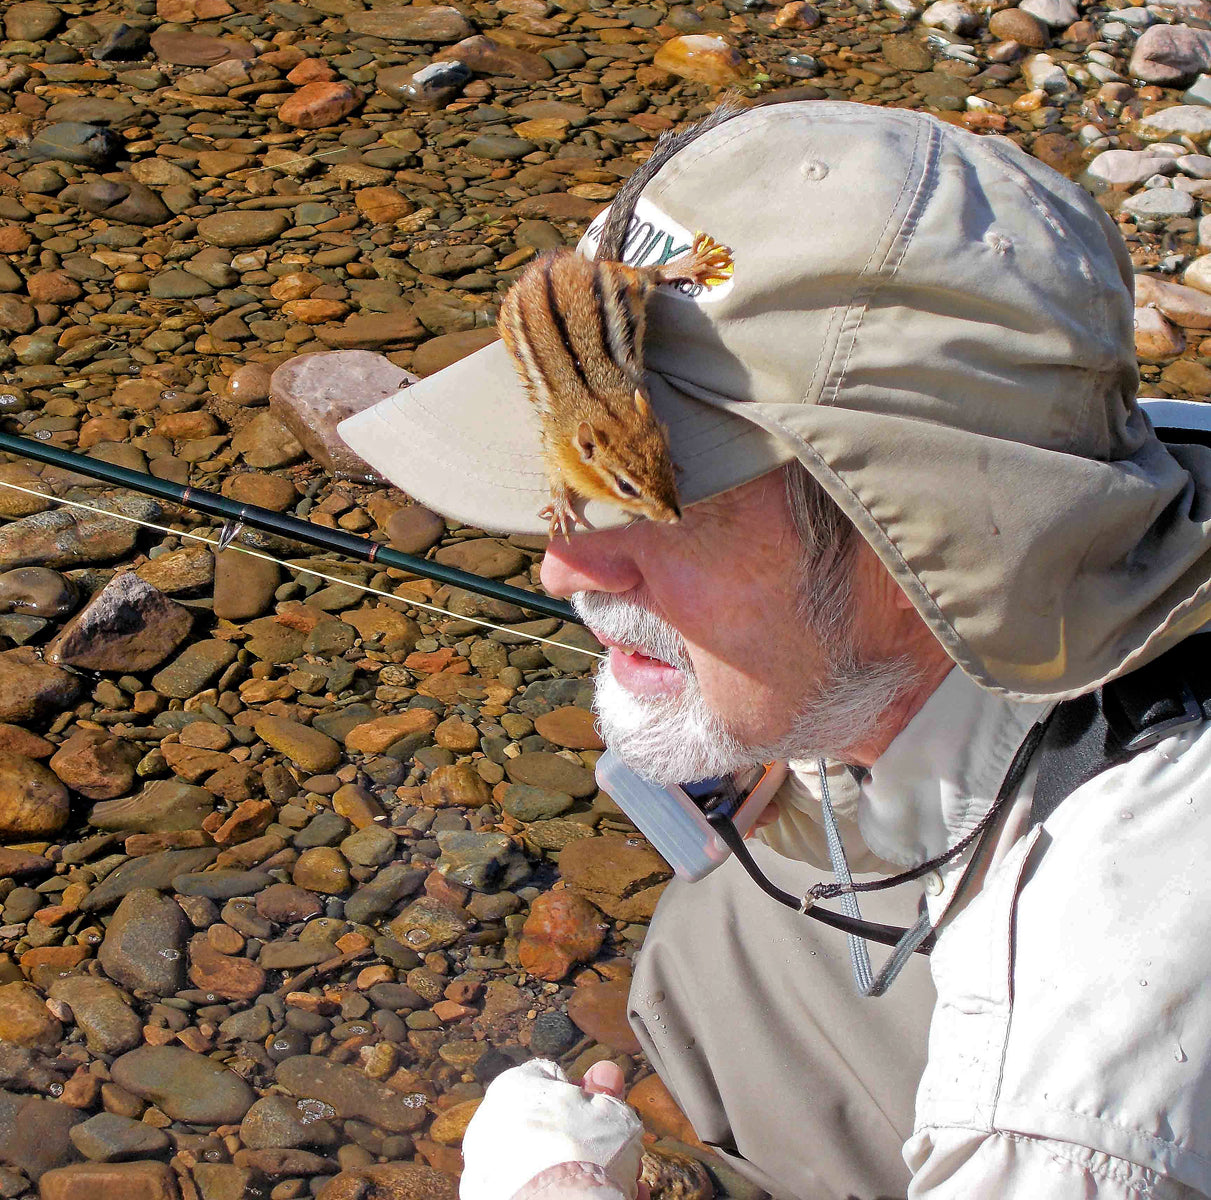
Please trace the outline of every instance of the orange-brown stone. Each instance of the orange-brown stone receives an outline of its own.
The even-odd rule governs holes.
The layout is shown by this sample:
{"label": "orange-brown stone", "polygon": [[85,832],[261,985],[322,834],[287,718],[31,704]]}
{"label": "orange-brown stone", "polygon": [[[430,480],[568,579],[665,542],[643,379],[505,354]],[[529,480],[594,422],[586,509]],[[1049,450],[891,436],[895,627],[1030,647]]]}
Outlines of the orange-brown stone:
{"label": "orange-brown stone", "polygon": [[575,892],[564,890],[557,892],[547,892],[536,898],[524,925],[518,949],[520,965],[529,973],[548,981],[561,981],[576,964],[591,961],[601,948],[607,927],[598,908]]}
{"label": "orange-brown stone", "polygon": [[490,801],[491,793],[487,784],[474,769],[464,764],[437,767],[421,788],[421,803],[431,807],[461,806],[478,808]]}
{"label": "orange-brown stone", "polygon": [[282,122],[297,128],[314,129],[336,124],[356,109],[362,102],[363,97],[361,91],[346,82],[308,82],[278,108],[277,115]]}
{"label": "orange-brown stone", "polygon": [[355,195],[355,205],[374,224],[388,224],[411,214],[415,208],[414,204],[394,187],[371,187],[358,190]]}
{"label": "orange-brown stone", "polygon": [[721,87],[744,81],[751,70],[739,51],[717,36],[708,34],[690,34],[673,38],[658,50],[653,60],[655,66],[674,75],[711,86]]}
{"label": "orange-brown stone", "polygon": [[221,999],[250,1001],[265,988],[266,972],[250,959],[231,956],[219,952],[204,933],[193,938],[189,947],[190,962],[189,977],[194,986]]}
{"label": "orange-brown stone", "polygon": [[602,750],[605,746],[596,728],[594,716],[589,710],[573,706],[566,706],[541,715],[535,719],[535,729],[543,737],[557,746],[574,749]]}
{"label": "orange-brown stone", "polygon": [[630,1090],[626,1098],[642,1119],[646,1130],[660,1137],[669,1137],[688,1144],[696,1144],[698,1140],[691,1122],[680,1109],[658,1075],[652,1074],[635,1084]]}
{"label": "orange-brown stone", "polygon": [[639,1053],[640,1045],[627,1020],[629,983],[625,981],[589,982],[577,987],[567,1005],[568,1017],[586,1034],[613,1051],[630,1054]]}
{"label": "orange-brown stone", "polygon": [[432,732],[438,725],[437,715],[427,708],[413,708],[399,714],[381,718],[356,726],[345,736],[345,748],[365,754],[380,754],[396,742],[412,734]]}

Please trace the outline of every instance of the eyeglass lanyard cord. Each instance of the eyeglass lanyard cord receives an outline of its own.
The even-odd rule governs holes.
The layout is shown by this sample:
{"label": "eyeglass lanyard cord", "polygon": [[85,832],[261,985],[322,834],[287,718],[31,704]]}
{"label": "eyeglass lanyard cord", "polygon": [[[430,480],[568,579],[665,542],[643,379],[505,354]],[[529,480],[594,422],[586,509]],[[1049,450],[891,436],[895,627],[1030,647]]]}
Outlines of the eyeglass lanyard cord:
{"label": "eyeglass lanyard cord", "polygon": [[[946,852],[913,869],[883,879],[854,884],[846,859],[829,793],[824,760],[818,766],[822,786],[821,804],[828,847],[836,883],[815,885],[801,899],[777,887],[757,865],[726,810],[722,809],[706,814],[706,819],[757,886],[774,900],[846,933],[850,939],[850,951],[857,988],[862,995],[874,997],[884,994],[914,952],[927,955],[932,951],[935,933],[926,910],[910,928],[878,924],[861,918],[857,900],[858,892],[884,890],[920,878],[976,844],[993,825],[1015,795],[1047,728],[1051,714],[1032,727],[1014,755],[992,805],[974,829]],[[866,944],[870,940],[893,948],[893,952],[876,977],[872,972]],[[840,897],[847,912],[840,913],[815,905],[818,898]],[[960,881],[955,895],[967,885],[977,853]]]}

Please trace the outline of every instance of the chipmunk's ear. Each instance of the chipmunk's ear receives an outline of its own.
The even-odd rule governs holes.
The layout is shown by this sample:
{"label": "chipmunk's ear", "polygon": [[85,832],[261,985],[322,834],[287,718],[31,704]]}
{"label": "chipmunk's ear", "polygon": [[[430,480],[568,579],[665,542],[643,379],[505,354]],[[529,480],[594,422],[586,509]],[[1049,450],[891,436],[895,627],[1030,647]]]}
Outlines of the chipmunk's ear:
{"label": "chipmunk's ear", "polygon": [[642,389],[637,388],[634,392],[634,403],[638,413],[641,418],[647,420],[651,415],[651,406],[648,398]]}
{"label": "chipmunk's ear", "polygon": [[573,442],[577,449],[583,462],[589,463],[594,456],[599,444],[605,441],[588,421],[581,421],[573,438]]}

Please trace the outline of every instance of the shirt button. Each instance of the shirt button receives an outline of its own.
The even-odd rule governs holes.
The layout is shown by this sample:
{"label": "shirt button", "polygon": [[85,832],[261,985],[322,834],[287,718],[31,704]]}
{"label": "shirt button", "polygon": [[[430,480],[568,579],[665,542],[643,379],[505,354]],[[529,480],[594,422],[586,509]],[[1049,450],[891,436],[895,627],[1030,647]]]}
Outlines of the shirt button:
{"label": "shirt button", "polygon": [[940,874],[936,871],[931,871],[925,877],[925,889],[928,895],[935,897],[941,895],[944,889],[944,883]]}

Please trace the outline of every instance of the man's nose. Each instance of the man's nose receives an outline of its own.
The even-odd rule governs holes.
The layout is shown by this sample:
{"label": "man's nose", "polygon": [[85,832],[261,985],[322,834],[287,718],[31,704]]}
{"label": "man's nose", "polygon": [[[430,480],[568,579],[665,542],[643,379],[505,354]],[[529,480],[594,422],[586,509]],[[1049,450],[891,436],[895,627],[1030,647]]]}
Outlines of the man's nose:
{"label": "man's nose", "polygon": [[604,531],[590,534],[574,534],[569,538],[558,536],[551,540],[544,555],[541,570],[541,581],[546,591],[553,596],[566,597],[580,591],[623,593],[630,591],[642,583],[643,576],[634,558],[626,552],[618,533]]}

